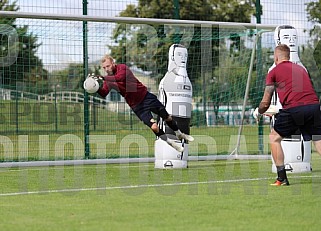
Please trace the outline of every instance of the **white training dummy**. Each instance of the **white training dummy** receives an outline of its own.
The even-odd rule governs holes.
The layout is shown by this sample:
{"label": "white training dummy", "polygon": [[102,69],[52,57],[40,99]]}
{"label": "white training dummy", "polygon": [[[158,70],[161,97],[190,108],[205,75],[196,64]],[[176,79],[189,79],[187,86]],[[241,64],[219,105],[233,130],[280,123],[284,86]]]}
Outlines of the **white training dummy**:
{"label": "white training dummy", "polygon": [[[161,81],[159,87],[159,99],[164,105],[169,114],[173,117],[181,131],[186,134],[190,134],[190,121],[192,110],[192,86],[187,74],[187,69],[186,71],[188,53],[186,48],[179,44],[172,44],[169,50],[168,72],[167,72]],[[181,145],[184,146],[184,151],[180,153],[166,144],[163,140],[159,139],[155,140],[155,168],[187,168],[188,149],[188,145],[187,141],[183,140],[182,141],[177,139],[174,132],[161,120],[159,120],[159,127],[166,133],[169,138],[174,139]]]}
{"label": "white training dummy", "polygon": [[[301,134],[299,130],[296,137],[286,137],[282,140],[281,144],[283,149],[284,155],[284,162],[286,170],[293,173],[306,172],[311,171],[311,141],[304,141]],[[288,25],[280,25],[275,29],[274,38],[276,46],[282,44],[286,44],[290,49],[290,61],[300,65],[305,68],[300,60],[298,53],[297,39],[298,39],[297,33],[296,29],[292,26]],[[271,105],[268,111],[273,111],[271,120],[271,126],[273,126],[277,115],[273,115],[279,111],[282,107],[280,103],[276,91],[272,98]],[[276,167],[273,161],[272,167],[272,171],[276,173]],[[275,67],[274,63],[269,70],[270,71]]]}

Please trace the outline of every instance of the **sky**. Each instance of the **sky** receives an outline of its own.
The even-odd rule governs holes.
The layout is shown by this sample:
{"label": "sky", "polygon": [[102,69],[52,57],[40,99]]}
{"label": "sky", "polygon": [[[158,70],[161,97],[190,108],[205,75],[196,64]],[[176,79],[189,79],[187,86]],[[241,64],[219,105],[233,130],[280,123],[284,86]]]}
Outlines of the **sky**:
{"label": "sky", "polygon": [[[42,59],[47,69],[52,70],[65,67],[70,63],[77,63],[82,62],[82,57],[83,49],[82,42],[83,26],[81,22],[54,21],[56,23],[34,20],[18,19],[18,23],[29,25],[29,30],[36,34],[40,35],[38,38],[38,42],[42,43],[37,52],[38,56]],[[57,0],[53,1],[45,0],[18,0],[16,4],[20,7],[19,11],[24,12],[36,13],[53,14],[82,15],[83,4],[82,4],[83,0]],[[109,51],[106,45],[110,39],[113,27],[110,25],[103,25],[98,23],[94,25],[88,24],[89,31],[88,36],[88,41],[89,62],[93,62],[96,60],[100,59],[103,54]],[[136,3],[136,0],[88,0],[88,15],[93,16],[104,16],[109,17],[117,15],[124,9],[128,3]]]}
{"label": "sky", "polygon": [[[53,70],[57,66],[63,66],[62,64],[82,62],[82,56],[78,55],[83,53],[82,42],[82,22],[77,22],[55,21],[55,23],[50,23],[46,21],[19,19],[21,24],[29,23],[29,30],[36,34],[40,34],[39,39],[42,44],[38,50],[38,54],[43,60],[45,65],[50,66]],[[294,26],[298,32],[298,41],[299,45],[305,43],[308,38],[307,34],[303,32],[304,28],[312,29],[313,25],[307,21],[307,17],[304,4],[314,0],[294,0],[288,1],[282,0],[261,0],[261,5],[263,5],[263,15],[261,19],[262,24],[276,25],[287,24]],[[82,15],[82,4],[83,0],[57,0],[53,1],[45,0],[17,0],[17,4],[22,12],[53,14]],[[106,45],[112,43],[110,38],[114,27],[111,23],[94,23],[89,25],[89,31],[88,35],[89,41],[89,62],[99,59],[105,53],[109,51]],[[126,4],[137,4],[137,0],[88,0],[88,15],[95,16],[102,16],[111,17],[119,14],[119,12],[126,8]],[[271,33],[271,41],[273,44],[273,33]],[[251,23],[256,23],[254,16]],[[290,4],[284,3],[290,1]]]}
{"label": "sky", "polygon": [[[263,14],[261,20],[262,24],[266,24],[279,25],[286,24],[294,26],[298,32],[298,39],[299,45],[304,44],[308,38],[308,34],[304,33],[304,29],[309,29],[313,28],[313,24],[307,21],[306,5],[304,4],[318,0],[287,0],[289,1],[283,0],[261,0],[261,5],[263,5]],[[252,19],[252,22],[255,23],[255,20]],[[285,3],[288,2],[289,4]]]}

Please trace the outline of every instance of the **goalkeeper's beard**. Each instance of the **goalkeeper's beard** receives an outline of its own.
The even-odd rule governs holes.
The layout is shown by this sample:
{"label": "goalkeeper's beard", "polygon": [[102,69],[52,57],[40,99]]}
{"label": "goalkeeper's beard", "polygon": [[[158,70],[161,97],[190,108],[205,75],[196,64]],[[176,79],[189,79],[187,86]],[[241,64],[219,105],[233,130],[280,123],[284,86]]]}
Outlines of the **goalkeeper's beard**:
{"label": "goalkeeper's beard", "polygon": [[110,76],[114,75],[113,71],[112,70],[108,70],[106,71],[108,76]]}

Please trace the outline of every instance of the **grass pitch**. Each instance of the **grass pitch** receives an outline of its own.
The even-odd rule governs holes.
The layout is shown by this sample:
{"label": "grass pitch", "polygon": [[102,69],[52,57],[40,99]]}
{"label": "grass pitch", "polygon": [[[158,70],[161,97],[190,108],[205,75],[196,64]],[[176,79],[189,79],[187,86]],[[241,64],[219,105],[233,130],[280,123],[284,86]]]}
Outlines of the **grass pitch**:
{"label": "grass pitch", "polygon": [[190,161],[187,169],[155,169],[152,163],[93,165],[0,169],[0,230],[48,231],[55,230],[105,230],[137,230],[141,231],[148,230],[271,230],[319,230],[321,223],[320,217],[321,211],[321,158],[313,153],[312,173],[296,174],[289,174],[290,186],[286,187],[273,187],[268,185],[275,180],[275,174],[271,172],[271,161],[265,160],[194,161]]}

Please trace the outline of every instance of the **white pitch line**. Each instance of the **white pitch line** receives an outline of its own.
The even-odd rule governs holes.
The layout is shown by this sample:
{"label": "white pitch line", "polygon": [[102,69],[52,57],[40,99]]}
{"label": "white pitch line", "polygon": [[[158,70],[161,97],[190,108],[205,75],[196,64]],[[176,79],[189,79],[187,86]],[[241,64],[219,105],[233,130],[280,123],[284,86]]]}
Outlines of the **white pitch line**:
{"label": "white pitch line", "polygon": [[[107,187],[85,188],[66,189],[54,190],[32,191],[19,192],[11,193],[4,193],[0,194],[0,197],[12,196],[27,195],[42,194],[55,193],[76,192],[91,191],[104,190],[125,189],[149,188],[158,187],[179,186],[193,185],[206,184],[230,183],[246,182],[263,180],[274,179],[274,177],[264,177],[262,178],[256,178],[225,180],[210,181],[194,182],[187,182],[173,183],[157,184],[153,184],[147,185],[149,184],[139,185],[119,186]],[[321,176],[317,175],[318,176],[294,176],[291,178],[320,178]]]}
{"label": "white pitch line", "polygon": [[189,185],[205,184],[218,183],[232,183],[248,181],[253,181],[269,179],[271,178],[253,178],[251,179],[245,179],[225,180],[212,181],[194,182],[189,182],[171,183],[159,184],[155,184],[147,185],[149,184],[141,185],[117,186],[109,187],[84,188],[72,189],[51,190],[38,191],[22,192],[10,193],[6,193],[0,194],[0,196],[11,196],[20,195],[41,194],[49,193],[70,192],[76,192],[89,191],[104,190],[125,189],[147,188],[158,187],[172,186]]}

